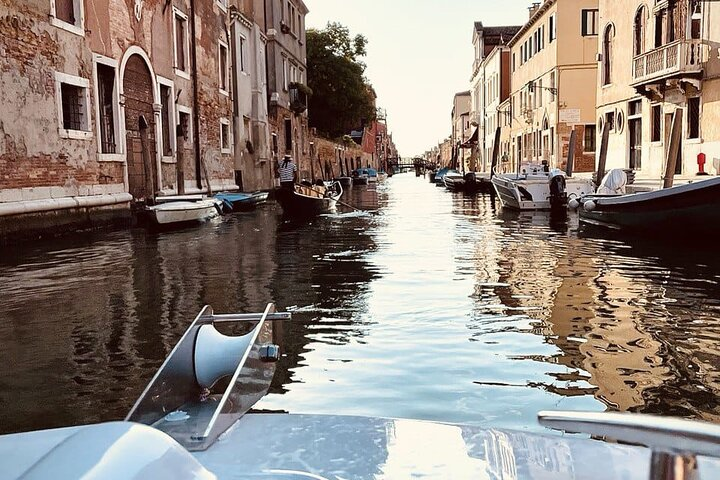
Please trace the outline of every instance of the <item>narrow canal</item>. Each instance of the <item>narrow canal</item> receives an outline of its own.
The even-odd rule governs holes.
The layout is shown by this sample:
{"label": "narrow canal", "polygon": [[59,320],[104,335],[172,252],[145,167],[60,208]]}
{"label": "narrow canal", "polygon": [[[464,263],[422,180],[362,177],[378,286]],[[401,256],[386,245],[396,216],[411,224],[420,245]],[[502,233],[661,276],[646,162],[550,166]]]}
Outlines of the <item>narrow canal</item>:
{"label": "narrow canal", "polygon": [[720,421],[720,261],[714,250],[696,250],[703,243],[665,246],[622,239],[607,239],[578,229],[577,218],[553,219],[546,213],[516,213],[505,211],[488,197],[468,197],[450,193],[412,175],[397,175],[381,186],[353,188],[344,199],[372,214],[349,213],[320,217],[310,225],[284,224],[279,208],[271,202],[254,212],[227,217],[200,227],[159,234],[136,230],[99,234],[5,248],[0,257],[0,433],[122,419],[201,306],[211,304],[217,312],[260,311],[269,300],[295,313],[293,323],[284,327],[284,352],[270,393],[257,408],[296,413],[330,413],[404,417],[536,430],[535,413],[541,409],[626,410]]}

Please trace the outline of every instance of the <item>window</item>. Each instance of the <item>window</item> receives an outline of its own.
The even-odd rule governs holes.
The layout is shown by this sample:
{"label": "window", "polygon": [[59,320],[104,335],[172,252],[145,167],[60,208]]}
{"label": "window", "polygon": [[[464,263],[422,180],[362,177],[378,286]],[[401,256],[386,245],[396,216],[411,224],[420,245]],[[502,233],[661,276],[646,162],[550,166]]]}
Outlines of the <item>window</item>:
{"label": "window", "polygon": [[288,62],[287,58],[283,57],[282,61],[283,89],[288,92]]}
{"label": "window", "polygon": [[537,90],[538,104],[541,108],[543,105],[543,96],[544,92],[542,84],[542,79],[539,79],[537,83]]}
{"label": "window", "polygon": [[218,62],[219,68],[219,88],[221,93],[227,95],[229,90],[229,71],[228,67],[229,63],[228,54],[228,46],[224,41],[220,40],[219,43],[219,58]]}
{"label": "window", "polygon": [[239,34],[238,39],[238,54],[237,52],[238,58],[239,70],[242,72],[247,72],[246,65],[246,49],[247,41],[245,37]]}
{"label": "window", "polygon": [[690,38],[695,39],[701,39],[702,21],[703,14],[702,9],[702,4],[701,0],[691,0],[690,5],[691,24],[690,25]]}
{"label": "window", "polygon": [[89,126],[89,82],[87,79],[56,72],[55,76],[56,80],[56,94],[58,113],[59,135],[64,138],[87,139],[92,137]]}
{"label": "window", "polygon": [[227,0],[217,0],[217,3],[221,10],[223,11],[227,11]]}
{"label": "window", "polygon": [[107,154],[113,154],[117,153],[116,134],[117,118],[117,107],[115,85],[115,69],[113,66],[97,63],[96,66],[97,90],[98,112],[98,119],[100,135],[100,153]]}
{"label": "window", "polygon": [[603,40],[603,47],[602,62],[603,66],[602,71],[602,75],[603,85],[608,85],[612,83],[612,57],[613,49],[612,45],[614,34],[614,30],[612,25],[608,25],[605,29]]}
{"label": "window", "polygon": [[51,5],[50,20],[52,25],[78,35],[84,36],[84,12],[82,0],[51,0]]}
{"label": "window", "polygon": [[700,137],[699,133],[700,121],[700,97],[694,97],[692,98],[688,98],[687,103],[687,135],[689,139],[696,139]]}
{"label": "window", "polygon": [[535,52],[534,49],[534,40],[532,36],[529,39],[529,57],[531,58],[533,57]]}
{"label": "window", "polygon": [[220,139],[221,153],[226,154],[231,153],[231,139],[230,124],[228,120],[223,118],[224,119],[220,119]]}
{"label": "window", "polygon": [[645,52],[645,47],[646,19],[647,15],[645,6],[641,6],[638,10],[635,17],[634,22],[634,57]]}
{"label": "window", "polygon": [[556,38],[557,35],[556,30],[556,18],[554,12],[549,18],[549,30],[548,35],[549,39],[548,43],[552,43]]}
{"label": "window", "polygon": [[183,141],[187,141],[192,139],[192,130],[191,109],[188,107],[177,105],[178,117],[177,129],[178,141],[178,149],[184,145]]}
{"label": "window", "polygon": [[651,115],[651,142],[661,142],[661,131],[662,127],[661,123],[662,117],[662,106],[660,104],[651,106],[652,117]]}
{"label": "window", "polygon": [[553,90],[549,90],[550,96],[550,102],[556,101],[555,100],[556,79],[555,71],[551,71],[553,72],[550,72],[550,88]]}
{"label": "window", "polygon": [[187,16],[178,10],[174,8],[174,23],[173,27],[174,35],[174,63],[176,75],[177,74],[189,79],[188,71],[189,59],[188,55],[189,51],[188,45]]}
{"label": "window", "polygon": [[605,124],[610,132],[612,132],[615,128],[615,113],[616,112],[612,111],[611,112],[607,112],[605,115]]}
{"label": "window", "polygon": [[629,169],[638,170],[642,168],[642,100],[633,100],[628,103],[628,118],[629,140]]}
{"label": "window", "polygon": [[594,36],[598,34],[598,9],[584,9],[581,11],[582,15],[582,36]]}
{"label": "window", "polygon": [[171,139],[171,129],[173,125],[171,113],[171,105],[173,101],[171,86],[160,84],[159,88],[160,92],[161,112],[162,145],[162,155],[165,157],[171,157],[173,154],[173,147]]}
{"label": "window", "polygon": [[590,153],[594,153],[596,150],[596,129],[595,125],[586,125],[584,131],[584,152]]}
{"label": "window", "polygon": [[512,71],[515,72],[516,70],[516,53],[513,53],[512,56]]}
{"label": "window", "polygon": [[83,117],[84,88],[61,82],[62,108],[63,128],[67,130],[84,130],[85,119]]}
{"label": "window", "polygon": [[284,120],[285,140],[285,148],[286,152],[292,151],[293,141],[292,130],[292,126],[291,119],[287,118]]}

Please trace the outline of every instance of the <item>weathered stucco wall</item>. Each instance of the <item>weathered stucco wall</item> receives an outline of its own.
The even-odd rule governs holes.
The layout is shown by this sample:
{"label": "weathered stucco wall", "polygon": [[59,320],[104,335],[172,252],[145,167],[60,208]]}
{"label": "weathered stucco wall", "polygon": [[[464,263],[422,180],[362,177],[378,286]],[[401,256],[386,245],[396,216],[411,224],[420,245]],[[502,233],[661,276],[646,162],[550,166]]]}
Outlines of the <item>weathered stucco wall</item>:
{"label": "weathered stucco wall", "polygon": [[[197,171],[207,170],[214,188],[231,187],[235,183],[231,142],[229,151],[221,152],[220,119],[232,120],[232,98],[219,91],[219,40],[227,41],[224,27],[229,15],[214,2],[196,2],[198,104],[194,102],[192,75],[177,75],[174,68],[173,30],[174,8],[189,16],[191,12],[187,1],[165,2],[158,0],[145,0],[137,12],[133,0],[84,0],[84,29],[73,32],[52,22],[50,2],[34,0],[13,1],[1,0],[0,5],[0,104],[4,106],[0,111],[0,202],[124,192],[128,191],[126,159],[133,145],[125,141],[124,105],[123,88],[132,85],[132,79],[123,81],[125,62],[134,53],[149,61],[153,104],[148,116],[152,138],[157,144],[152,146],[154,170],[158,172],[154,187],[168,193],[177,190],[176,162],[178,146],[173,142],[171,154],[162,157],[160,124],[159,85],[160,79],[172,89],[168,126],[173,140],[178,110],[183,107],[191,113],[192,122],[191,131],[199,137],[201,169],[195,160],[194,135],[184,142],[185,185],[196,186]],[[115,69],[117,150],[111,158],[100,158],[99,151],[97,82],[94,59],[98,54]],[[64,74],[79,80],[87,93],[82,106],[87,108],[83,131],[63,135],[58,76]]]}

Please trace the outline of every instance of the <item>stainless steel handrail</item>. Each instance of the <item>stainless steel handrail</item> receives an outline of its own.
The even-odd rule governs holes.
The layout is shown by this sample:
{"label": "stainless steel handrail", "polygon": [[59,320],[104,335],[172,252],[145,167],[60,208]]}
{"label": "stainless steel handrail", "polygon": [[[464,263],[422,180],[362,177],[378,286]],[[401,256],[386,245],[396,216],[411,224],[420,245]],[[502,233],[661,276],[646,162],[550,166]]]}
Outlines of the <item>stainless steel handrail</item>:
{"label": "stainless steel handrail", "polygon": [[[248,314],[222,314],[204,315],[200,317],[198,321],[203,324],[208,323],[247,322],[259,321],[263,317],[263,313],[250,313]],[[280,312],[278,313],[272,313],[268,314],[266,320],[269,321],[285,321],[292,320],[292,314],[287,312]]]}
{"label": "stainless steel handrail", "polygon": [[556,412],[544,411],[538,413],[539,424],[547,427],[571,433],[584,433],[592,436],[613,438],[618,441],[646,446],[652,451],[650,478],[654,480],[694,480],[699,478],[697,467],[696,455],[715,457],[720,458],[720,426],[703,422],[649,415],[622,413],[584,412]]}

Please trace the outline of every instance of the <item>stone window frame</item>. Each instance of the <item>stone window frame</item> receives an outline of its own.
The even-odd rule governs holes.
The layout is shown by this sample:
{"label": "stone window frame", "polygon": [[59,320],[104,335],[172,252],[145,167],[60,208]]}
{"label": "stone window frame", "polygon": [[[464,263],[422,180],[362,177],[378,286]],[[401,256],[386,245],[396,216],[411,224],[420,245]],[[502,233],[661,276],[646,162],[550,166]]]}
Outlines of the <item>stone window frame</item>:
{"label": "stone window frame", "polygon": [[[93,95],[96,100],[94,105],[97,147],[97,161],[120,162],[125,161],[124,143],[120,140],[123,133],[121,129],[119,84],[119,62],[111,58],[98,54],[93,54]],[[102,146],[99,88],[98,64],[100,64],[111,67],[115,70],[115,80],[113,100],[113,116],[116,144],[116,153],[102,153]]]}
{"label": "stone window frame", "polygon": [[[688,144],[698,143],[702,143],[703,139],[702,123],[703,103],[701,94],[696,96],[687,97],[684,108],[685,129],[683,141]],[[691,99],[698,101],[697,112],[697,136],[691,138],[691,126],[690,109],[689,104]]]}
{"label": "stone window frame", "polygon": [[285,54],[282,54],[282,83],[283,81],[282,87],[285,92],[289,91],[288,69],[288,65],[289,59]]}
{"label": "stone window frame", "polygon": [[[180,113],[187,114],[189,119],[188,126],[187,138],[189,142],[193,142],[193,127],[194,129],[193,120],[192,109],[191,107],[179,104],[174,105],[175,115],[175,125],[176,127],[180,125]],[[177,136],[175,133],[175,138],[176,146],[177,148]],[[175,153],[177,153],[177,149],[176,147]]]}
{"label": "stone window frame", "polygon": [[[168,117],[174,120],[169,127],[169,136],[172,155],[168,156],[163,155],[164,149],[162,130],[162,123],[159,125],[158,146],[162,163],[176,163],[177,147],[176,127],[179,122],[179,115],[175,103],[175,94],[174,81],[156,74],[156,98],[160,99],[158,103],[162,104],[161,91],[161,86],[169,87],[170,91],[170,99]],[[162,107],[159,116],[161,122],[165,120],[162,115]]]}
{"label": "stone window frame", "polygon": [[[220,38],[218,41],[218,54],[217,58],[218,64],[218,86],[220,94],[230,97],[230,52],[229,47],[227,42]],[[225,65],[225,72],[222,71],[222,67],[223,63],[221,59],[223,55],[223,49],[224,47]],[[225,89],[222,88],[222,80],[224,77]]]}
{"label": "stone window frame", "polygon": [[221,11],[225,13],[227,13],[228,5],[228,0],[216,0],[216,3]]}
{"label": "stone window frame", "polygon": [[249,75],[249,71],[250,71],[248,63],[249,57],[248,38],[245,33],[240,32],[237,36],[237,51],[238,65],[237,71],[244,74]]}
{"label": "stone window frame", "polygon": [[[227,118],[223,117],[219,119],[220,129],[220,148],[221,154],[232,154],[233,139],[233,135],[230,121]],[[226,139],[223,133],[223,127],[227,127],[228,134]],[[227,140],[227,148],[224,147],[225,140]]]}
{"label": "stone window frame", "polygon": [[[593,124],[584,124],[583,141],[583,153],[588,154],[595,154],[598,150],[598,145],[597,138],[598,134],[597,130],[597,126],[593,122]],[[593,143],[592,144],[592,149],[587,148],[589,142]],[[592,135],[590,135],[590,129],[592,129]]]}
{"label": "stone window frame", "polygon": [[[55,71],[55,83],[56,105],[58,124],[58,133],[61,138],[70,139],[89,140],[93,138],[94,134],[91,128],[90,103],[90,84],[89,79]],[[86,130],[72,130],[63,128],[63,114],[61,85],[63,83],[75,86],[83,89],[85,98],[84,107],[84,115]]]}
{"label": "stone window frame", "polygon": [[53,26],[67,31],[76,35],[84,37],[85,35],[85,25],[84,4],[84,0],[73,0],[74,14],[77,19],[76,24],[71,24],[56,17],[56,0],[50,0],[50,22]]}
{"label": "stone window frame", "polygon": [[[189,17],[179,9],[173,6],[172,26],[173,36],[173,65],[174,73],[180,77],[189,80],[190,76],[189,67],[190,63],[189,52],[190,48],[189,41],[189,34],[188,30],[189,26]],[[185,22],[186,28],[184,34],[184,42],[185,47],[184,52],[184,63],[187,70],[178,69],[177,53],[177,37],[176,26],[177,18],[181,19]]]}

